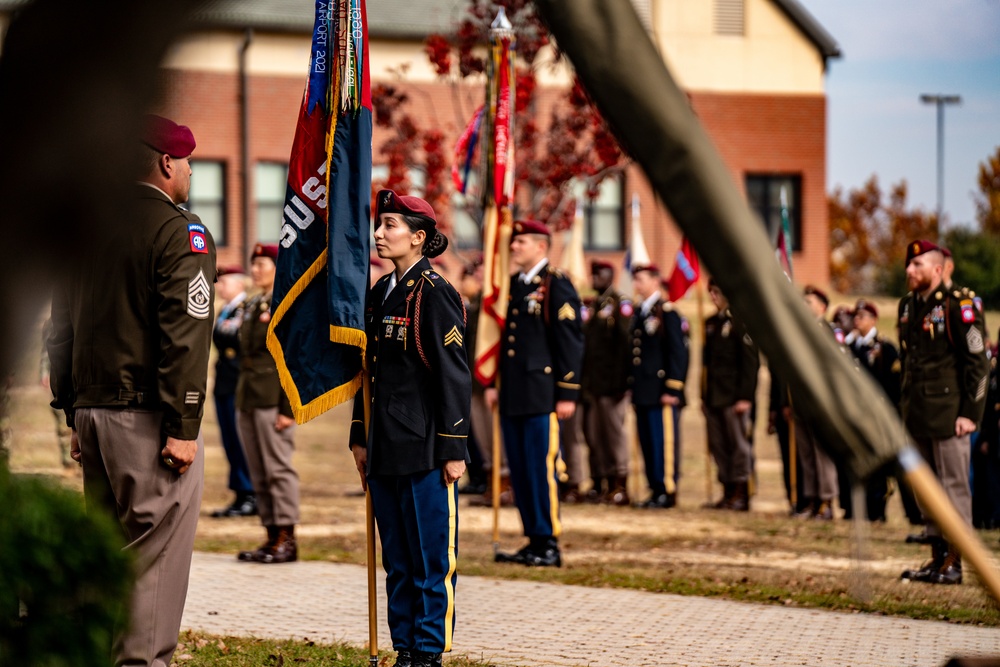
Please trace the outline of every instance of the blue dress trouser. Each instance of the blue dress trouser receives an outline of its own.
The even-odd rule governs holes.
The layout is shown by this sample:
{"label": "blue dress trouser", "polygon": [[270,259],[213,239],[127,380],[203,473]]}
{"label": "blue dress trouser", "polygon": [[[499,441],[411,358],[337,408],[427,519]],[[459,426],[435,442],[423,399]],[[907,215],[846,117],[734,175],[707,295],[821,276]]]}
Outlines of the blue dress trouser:
{"label": "blue dress trouser", "polygon": [[561,532],[559,513],[557,474],[559,463],[559,425],[555,412],[537,415],[519,416],[501,416],[501,423],[504,444],[510,470],[510,479],[515,499],[522,521],[525,537],[558,537]]}
{"label": "blue dress trouser", "polygon": [[636,405],[637,432],[644,461],[645,473],[649,487],[654,497],[666,494],[676,493],[676,487],[680,477],[680,434],[679,425],[680,407],[671,405],[641,406]]}
{"label": "blue dress trouser", "polygon": [[386,576],[388,623],[395,650],[413,650],[431,653],[450,652],[455,621],[455,588],[457,580],[457,491],[455,483],[444,485],[441,469],[434,469],[426,472],[395,476],[370,476],[368,481],[382,549],[382,561]]}
{"label": "blue dress trouser", "polygon": [[228,489],[240,494],[253,494],[254,490],[244,449],[238,433],[236,421],[235,394],[214,395],[217,418],[221,434],[222,443],[230,468]]}

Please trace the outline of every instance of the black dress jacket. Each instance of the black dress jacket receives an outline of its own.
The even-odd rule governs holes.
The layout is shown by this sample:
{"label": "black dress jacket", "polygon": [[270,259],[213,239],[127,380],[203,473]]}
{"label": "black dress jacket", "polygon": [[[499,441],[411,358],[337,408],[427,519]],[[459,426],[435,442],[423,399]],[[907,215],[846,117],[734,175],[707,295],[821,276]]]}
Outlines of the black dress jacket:
{"label": "black dress jacket", "polygon": [[382,277],[371,290],[366,306],[367,366],[372,387],[370,421],[367,436],[364,430],[364,389],[356,393],[350,439],[351,446],[367,446],[368,475],[407,475],[439,468],[448,460],[467,460],[467,441],[470,428],[471,378],[467,360],[465,333],[465,311],[461,297],[449,283],[433,270],[425,257],[409,269],[386,297],[390,274]]}
{"label": "black dress jacket", "polygon": [[680,398],[681,406],[685,405],[684,388],[689,362],[688,340],[683,320],[670,303],[659,299],[645,315],[637,310],[632,321],[632,375],[630,380],[633,404],[644,407],[661,405],[661,396],[668,395]]}

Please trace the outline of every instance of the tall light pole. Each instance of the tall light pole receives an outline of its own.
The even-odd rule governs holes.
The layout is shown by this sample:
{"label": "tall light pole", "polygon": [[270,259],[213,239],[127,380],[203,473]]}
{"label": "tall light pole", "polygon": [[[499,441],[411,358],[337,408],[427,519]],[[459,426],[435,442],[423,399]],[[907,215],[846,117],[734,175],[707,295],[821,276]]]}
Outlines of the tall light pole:
{"label": "tall light pole", "polygon": [[957,95],[929,94],[923,94],[919,97],[921,102],[927,104],[935,104],[937,108],[937,221],[940,228],[943,212],[943,185],[944,135],[943,121],[945,104],[961,104],[961,97]]}

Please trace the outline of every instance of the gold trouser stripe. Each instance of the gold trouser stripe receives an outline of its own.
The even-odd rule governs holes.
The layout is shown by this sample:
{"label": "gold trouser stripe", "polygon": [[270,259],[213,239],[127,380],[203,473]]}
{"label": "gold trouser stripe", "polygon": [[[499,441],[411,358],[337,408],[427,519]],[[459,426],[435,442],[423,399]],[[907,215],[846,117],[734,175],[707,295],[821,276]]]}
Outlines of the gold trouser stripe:
{"label": "gold trouser stripe", "polygon": [[444,652],[450,652],[452,643],[455,605],[455,593],[452,580],[457,568],[456,546],[457,532],[457,510],[453,482],[447,486],[446,490],[448,499],[449,520],[448,539],[448,550],[449,570],[445,578],[445,586],[447,598],[447,606],[445,618],[444,638]]}
{"label": "gold trouser stripe", "polygon": [[664,405],[662,411],[662,415],[664,439],[664,477],[666,492],[670,494],[676,493],[676,487],[674,479],[675,468],[674,453],[675,448],[674,446],[675,436],[674,429],[673,408],[669,405]]}
{"label": "gold trouser stripe", "polygon": [[550,415],[549,434],[549,448],[546,458],[546,480],[549,488],[550,516],[554,537],[558,537],[561,533],[561,524],[559,518],[559,511],[558,488],[555,476],[557,458],[559,457],[559,423],[556,413],[552,411]]}

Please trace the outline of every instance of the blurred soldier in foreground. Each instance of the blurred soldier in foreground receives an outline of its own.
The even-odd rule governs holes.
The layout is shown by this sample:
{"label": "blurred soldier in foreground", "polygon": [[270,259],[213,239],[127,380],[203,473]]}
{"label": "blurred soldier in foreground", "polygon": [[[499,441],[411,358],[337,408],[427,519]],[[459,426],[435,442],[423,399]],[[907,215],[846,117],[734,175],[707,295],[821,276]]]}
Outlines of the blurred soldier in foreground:
{"label": "blurred soldier in foreground", "polygon": [[571,417],[575,411],[580,388],[583,337],[580,325],[580,301],[570,279],[560,271],[550,266],[547,257],[551,238],[549,229],[539,221],[524,220],[515,222],[512,234],[510,260],[520,271],[511,276],[510,299],[500,356],[499,375],[500,392],[491,387],[485,394],[491,408],[498,400],[504,444],[508,458],[515,500],[529,544],[514,554],[498,553],[495,560],[535,566],[561,566],[561,556],[557,540],[561,530],[558,499],[557,472],[559,464],[559,420]]}
{"label": "blurred soldier in foreground", "polygon": [[614,269],[610,262],[594,261],[591,266],[592,285],[597,294],[588,310],[589,314],[583,325],[584,347],[582,389],[586,440],[589,448],[589,463],[593,486],[586,498],[592,502],[604,502],[625,507],[629,502],[626,484],[629,464],[629,453],[624,424],[630,368],[629,333],[633,309],[631,301],[613,289]]}
{"label": "blurred soldier in foreground", "polygon": [[711,507],[718,509],[748,511],[750,507],[749,480],[752,473],[752,425],[753,405],[759,367],[759,357],[756,346],[730,310],[728,300],[714,281],[709,281],[709,293],[718,312],[706,320],[705,327],[703,407],[710,450],[717,466],[719,480],[724,486],[724,496]]}
{"label": "blurred soldier in foreground", "polygon": [[71,432],[71,454],[82,463],[88,508],[109,512],[121,525],[128,550],[134,553],[136,580],[128,615],[115,632],[114,665],[167,667],[175,650],[187,591],[192,551],[203,485],[204,461],[200,429],[205,399],[212,328],[213,286],[216,266],[214,241],[198,217],[177,206],[188,199],[191,173],[189,158],[196,144],[190,130],[162,117],[150,116],[144,133],[138,184],[129,211],[110,224],[108,234],[72,268],[54,292],[49,346],[53,406],[64,409]]}
{"label": "blurred soldier in foreground", "polygon": [[654,264],[633,267],[633,285],[640,300],[631,323],[632,351],[631,396],[636,415],[636,427],[651,495],[641,506],[647,508],[670,508],[676,505],[677,482],[680,476],[680,411],[685,406],[684,387],[688,366],[688,345],[685,321],[662,296],[660,271]]}
{"label": "blurred soldier in foreground", "polygon": [[[907,249],[906,270],[907,284],[911,291],[900,301],[898,314],[903,372],[902,376],[901,405],[904,421],[924,457],[939,478],[948,497],[964,520],[971,525],[971,493],[969,484],[970,438],[983,414],[987,392],[989,365],[986,353],[983,319],[968,290],[948,290],[944,284],[944,256],[939,246],[924,240],[910,242]],[[918,569],[907,569],[901,578],[937,584],[958,584],[962,582],[961,556],[943,539],[938,525],[928,522],[927,534],[931,540],[932,559]]]}

